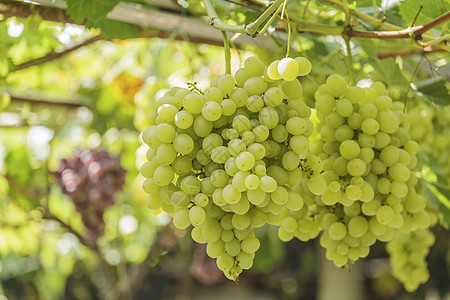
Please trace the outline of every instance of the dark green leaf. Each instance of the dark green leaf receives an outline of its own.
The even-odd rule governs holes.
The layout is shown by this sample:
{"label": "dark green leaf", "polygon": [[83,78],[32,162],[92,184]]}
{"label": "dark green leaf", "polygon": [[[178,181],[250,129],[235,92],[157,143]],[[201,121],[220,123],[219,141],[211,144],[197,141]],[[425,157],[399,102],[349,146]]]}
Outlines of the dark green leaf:
{"label": "dark green leaf", "polygon": [[404,22],[402,17],[400,14],[398,3],[388,8],[387,9],[385,12],[386,21],[393,25],[402,26]]}
{"label": "dark green leaf", "polygon": [[414,25],[421,25],[449,11],[450,9],[450,2],[441,0],[429,0],[425,3],[424,1],[420,0],[405,0],[399,2],[400,13],[406,22],[406,24],[410,25],[416,16],[419,11],[421,6],[423,6],[418,16]]}
{"label": "dark green leaf", "polygon": [[442,77],[436,77],[421,81],[415,83],[417,90],[424,94],[427,99],[433,103],[439,105],[446,105],[450,104],[450,92],[446,85],[446,79]]}

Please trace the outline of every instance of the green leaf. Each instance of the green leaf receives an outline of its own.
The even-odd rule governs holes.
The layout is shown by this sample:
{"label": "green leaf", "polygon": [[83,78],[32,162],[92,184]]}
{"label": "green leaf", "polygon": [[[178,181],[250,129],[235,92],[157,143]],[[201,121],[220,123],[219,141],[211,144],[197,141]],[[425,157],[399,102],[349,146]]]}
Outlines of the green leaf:
{"label": "green leaf", "polygon": [[73,20],[78,23],[82,23],[87,18],[90,24],[96,24],[106,18],[106,16],[121,0],[67,0],[67,11]]}
{"label": "green leaf", "polygon": [[450,199],[444,194],[449,194],[450,190],[436,187],[435,185],[425,180],[421,180],[426,194],[436,209],[440,224],[448,230],[450,227]]}
{"label": "green leaf", "polygon": [[435,208],[437,212],[440,223],[448,230],[450,227],[450,189],[446,178],[443,173],[443,168],[439,164],[433,155],[424,151],[419,151],[419,157],[424,165],[421,180],[426,194]]}
{"label": "green leaf", "polygon": [[366,39],[354,39],[368,55],[367,59],[370,64],[380,76],[384,81],[388,85],[408,85],[408,81],[403,74],[400,68],[393,57],[382,59],[377,59],[376,56],[378,50],[376,45],[373,41]]}
{"label": "green leaf", "polygon": [[373,66],[378,73],[383,76],[388,84],[391,85],[400,84],[398,85],[408,84],[408,80],[404,76],[399,66],[396,62],[394,58],[390,57],[382,60],[376,59],[372,60]]}
{"label": "green leaf", "polygon": [[105,19],[98,22],[96,27],[99,27],[102,31],[103,35],[107,38],[116,38],[123,39],[127,38],[138,37],[140,34],[139,28],[135,25],[123,22]]}
{"label": "green leaf", "polygon": [[442,106],[450,104],[450,92],[446,85],[446,79],[442,77],[435,77],[426,80],[420,81],[415,83],[417,90],[424,94],[427,99],[433,103]]}
{"label": "green leaf", "polygon": [[[356,3],[357,3],[357,7],[373,7],[374,5],[373,0],[357,0]],[[380,8],[382,0],[375,0],[375,6]],[[373,12],[373,9],[372,10]]]}
{"label": "green leaf", "polygon": [[425,2],[421,0],[406,0],[399,2],[400,13],[406,22],[406,24],[410,25],[416,16],[419,11],[421,6],[423,6],[415,22],[415,26],[423,24],[449,11],[450,9],[450,2],[441,0],[429,0]]}
{"label": "green leaf", "polygon": [[139,36],[139,28],[135,25],[118,21],[110,20],[106,18],[107,14],[121,1],[117,0],[105,1],[103,0],[67,0],[67,11],[76,23],[81,23],[87,20],[86,25],[89,27],[96,27],[101,29],[105,38],[127,38]]}

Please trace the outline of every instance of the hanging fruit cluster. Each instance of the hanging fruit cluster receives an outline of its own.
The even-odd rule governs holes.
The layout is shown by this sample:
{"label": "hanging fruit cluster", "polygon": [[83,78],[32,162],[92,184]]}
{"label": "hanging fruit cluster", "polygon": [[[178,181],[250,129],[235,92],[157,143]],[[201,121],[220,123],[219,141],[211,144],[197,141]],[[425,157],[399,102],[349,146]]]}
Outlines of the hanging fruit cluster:
{"label": "hanging fruit cluster", "polygon": [[120,158],[111,156],[107,151],[103,150],[84,151],[77,149],[74,156],[70,158],[61,160],[60,167],[56,174],[58,179],[58,183],[64,193],[70,196],[77,210],[80,214],[87,231],[86,236],[88,243],[95,244],[98,238],[103,235],[104,231],[105,223],[103,219],[103,214],[108,207],[114,204],[114,196],[117,192],[121,191],[125,182],[125,175],[126,171],[120,166]]}
{"label": "hanging fruit cluster", "polygon": [[[295,237],[303,241],[315,238],[322,232],[319,243],[327,250],[326,257],[341,267],[368,255],[372,245],[377,241],[390,242],[389,251],[394,253],[405,236],[428,229],[436,220],[418,183],[416,172],[418,168],[417,153],[420,146],[409,136],[410,120],[403,112],[401,103],[392,101],[384,85],[377,81],[367,88],[351,87],[341,75],[333,74],[314,92],[315,106],[312,110],[305,102],[302,86],[296,77],[309,75],[312,64],[304,57],[277,59],[267,67],[257,58],[250,56],[234,76],[226,74],[213,78],[210,87],[203,91],[196,88],[172,88],[156,102],[151,126],[143,131],[142,139],[149,147],[146,162],[140,170],[146,179],[143,186],[148,195],[148,206],[157,213],[163,211],[171,215],[175,226],[183,230],[192,225],[192,237],[197,243],[207,243],[206,252],[229,279],[236,280],[242,270],[251,268],[255,253],[261,245],[253,230],[267,223],[278,227],[278,236],[283,241],[288,241]],[[395,259],[396,274],[412,290],[426,280],[426,276],[405,276],[413,267],[405,266],[411,260],[405,259],[403,265]],[[412,275],[426,267],[423,254]],[[432,243],[425,243],[421,248],[427,250]]]}

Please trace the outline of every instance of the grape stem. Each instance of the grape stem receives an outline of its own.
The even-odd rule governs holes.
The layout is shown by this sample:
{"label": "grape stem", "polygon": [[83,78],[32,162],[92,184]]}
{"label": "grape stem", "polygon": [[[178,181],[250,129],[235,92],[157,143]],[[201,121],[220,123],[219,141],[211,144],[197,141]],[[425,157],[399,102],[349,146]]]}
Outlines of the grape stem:
{"label": "grape stem", "polygon": [[231,74],[231,55],[230,46],[227,35],[226,31],[221,31],[223,37],[224,47],[225,65],[225,70],[226,74]]}
{"label": "grape stem", "polygon": [[234,25],[228,24],[222,21],[216,12],[211,0],[202,0],[203,3],[206,9],[207,14],[210,18],[210,25],[219,30],[224,31],[228,31],[238,33],[246,33],[245,28],[245,26],[239,25]]}
{"label": "grape stem", "polygon": [[[234,25],[228,24],[222,21],[218,15],[211,1],[212,0],[202,0],[203,4],[205,5],[206,11],[210,19],[210,25],[219,30],[224,31],[238,33],[245,33],[250,36],[255,37],[264,34],[265,31],[258,32],[258,28],[283,4],[285,0],[277,0],[273,3],[253,22],[247,25]],[[270,24],[274,18],[271,18],[268,23]],[[266,31],[268,26],[263,26]]]}
{"label": "grape stem", "polygon": [[285,10],[287,24],[288,30],[288,39],[287,44],[286,57],[289,57],[290,53],[291,41],[291,26],[289,16],[287,10]]}
{"label": "grape stem", "polygon": [[280,5],[278,8],[269,20],[264,26],[257,34],[256,32],[256,36],[260,36],[267,32],[268,29],[274,20],[278,15],[283,7],[283,6]]}
{"label": "grape stem", "polygon": [[[276,11],[280,11],[278,9],[284,5],[281,4],[284,4],[285,0],[276,0],[273,4],[268,7],[255,21],[246,26],[247,30],[247,34],[251,35],[249,36],[261,35],[265,32],[264,29],[260,32],[256,32],[262,23],[271,15]],[[269,20],[267,23],[271,24],[275,16],[279,13],[275,13]],[[263,27],[268,28],[267,24]]]}
{"label": "grape stem", "polygon": [[353,59],[351,51],[350,38],[346,36],[343,36],[346,46],[348,69],[349,67],[350,83],[351,85],[355,85],[356,82],[355,77],[353,65]]}
{"label": "grape stem", "polygon": [[[353,59],[351,50],[350,37],[347,35],[343,35],[343,38],[345,42],[347,52],[346,54],[349,72],[350,78],[350,83],[351,85],[355,85],[355,77],[353,65]],[[351,16],[348,5],[348,1],[347,0],[343,0],[343,5],[345,17],[345,28],[352,30],[351,23]]]}

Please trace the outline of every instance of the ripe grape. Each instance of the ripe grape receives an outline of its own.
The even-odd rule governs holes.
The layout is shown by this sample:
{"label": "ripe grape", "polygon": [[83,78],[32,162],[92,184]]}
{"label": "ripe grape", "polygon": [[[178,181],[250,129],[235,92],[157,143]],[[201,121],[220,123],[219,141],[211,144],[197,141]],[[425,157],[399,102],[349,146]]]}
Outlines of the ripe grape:
{"label": "ripe grape", "polygon": [[287,81],[291,81],[295,79],[296,79],[299,70],[299,66],[296,60],[288,57],[286,58],[281,59],[277,66],[278,73],[280,74],[281,78]]}

